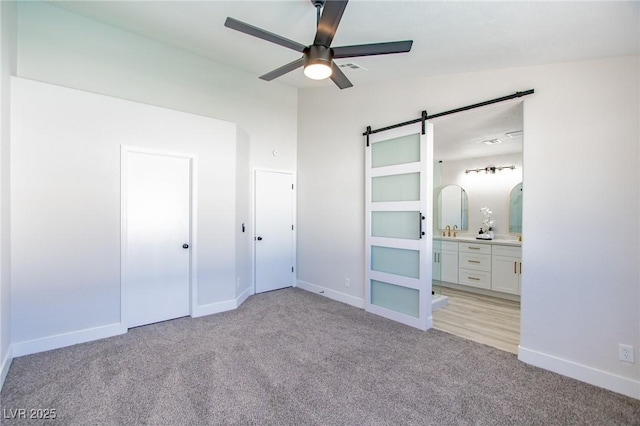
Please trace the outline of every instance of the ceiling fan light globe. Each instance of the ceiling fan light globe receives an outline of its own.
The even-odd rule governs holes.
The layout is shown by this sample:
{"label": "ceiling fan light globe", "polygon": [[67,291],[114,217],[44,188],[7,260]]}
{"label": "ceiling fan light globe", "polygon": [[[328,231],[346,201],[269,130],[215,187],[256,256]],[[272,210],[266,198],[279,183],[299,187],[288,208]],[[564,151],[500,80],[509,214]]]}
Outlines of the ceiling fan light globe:
{"label": "ceiling fan light globe", "polygon": [[322,80],[330,77],[332,73],[331,67],[324,63],[312,63],[304,66],[304,73],[308,78],[316,80]]}

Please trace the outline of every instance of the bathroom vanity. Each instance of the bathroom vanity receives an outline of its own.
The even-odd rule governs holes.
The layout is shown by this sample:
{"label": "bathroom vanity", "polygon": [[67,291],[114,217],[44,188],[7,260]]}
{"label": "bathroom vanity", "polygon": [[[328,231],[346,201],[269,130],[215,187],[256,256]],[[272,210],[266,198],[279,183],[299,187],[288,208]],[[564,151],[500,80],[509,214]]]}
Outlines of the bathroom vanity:
{"label": "bathroom vanity", "polygon": [[521,248],[521,242],[510,239],[478,240],[474,238],[459,237],[455,238],[445,237],[434,237],[433,241],[432,274],[434,280],[440,281],[443,286],[462,288],[457,286],[465,286],[490,292],[497,296],[514,295],[519,296],[521,291],[521,275],[522,271]]}

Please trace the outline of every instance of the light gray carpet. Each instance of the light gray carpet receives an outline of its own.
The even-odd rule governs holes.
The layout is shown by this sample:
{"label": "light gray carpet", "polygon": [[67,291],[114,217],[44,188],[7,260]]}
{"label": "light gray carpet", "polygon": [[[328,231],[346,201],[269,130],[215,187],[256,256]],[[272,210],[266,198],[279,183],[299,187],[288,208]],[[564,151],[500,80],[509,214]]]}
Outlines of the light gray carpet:
{"label": "light gray carpet", "polygon": [[[419,424],[434,425],[591,425],[640,424],[640,401],[626,397],[523,364],[514,355],[435,330],[421,332],[300,289],[287,289],[250,297],[238,310],[196,319],[185,318],[133,329],[124,335],[15,359],[0,395],[2,411],[20,408],[56,408],[58,418],[50,424],[73,425],[107,424],[136,425],[212,424],[381,425]],[[3,425],[21,424],[25,421],[2,419]]]}

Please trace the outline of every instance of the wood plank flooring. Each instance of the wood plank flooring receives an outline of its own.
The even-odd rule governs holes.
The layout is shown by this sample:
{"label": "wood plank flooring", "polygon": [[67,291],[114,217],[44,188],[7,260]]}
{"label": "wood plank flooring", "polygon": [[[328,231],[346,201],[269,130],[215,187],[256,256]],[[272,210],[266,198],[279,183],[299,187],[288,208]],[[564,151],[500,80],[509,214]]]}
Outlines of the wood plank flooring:
{"label": "wood plank flooring", "polygon": [[448,288],[440,287],[442,294],[449,298],[447,306],[433,312],[434,328],[443,331],[474,341],[516,354],[520,336],[519,332],[520,326],[520,302],[506,300]]}

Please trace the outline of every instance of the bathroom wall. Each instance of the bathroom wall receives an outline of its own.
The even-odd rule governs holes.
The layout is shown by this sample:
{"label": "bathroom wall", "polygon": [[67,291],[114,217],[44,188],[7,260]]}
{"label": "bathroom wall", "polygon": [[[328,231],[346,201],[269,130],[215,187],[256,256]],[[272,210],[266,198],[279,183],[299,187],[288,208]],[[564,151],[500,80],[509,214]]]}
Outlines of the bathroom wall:
{"label": "bathroom wall", "polygon": [[[445,162],[441,163],[440,168],[442,172],[441,181],[442,187],[451,184],[459,185],[466,190],[468,199],[468,218],[469,228],[466,232],[474,234],[478,231],[484,218],[480,211],[480,207],[489,207],[493,213],[492,218],[495,222],[494,231],[495,235],[509,235],[509,196],[513,187],[523,181],[522,154],[506,154],[508,155],[492,156]],[[484,168],[488,166],[506,166],[515,164],[516,170],[504,169],[494,173],[477,172],[464,173],[468,169]],[[437,192],[434,188],[434,197],[437,202]]]}

